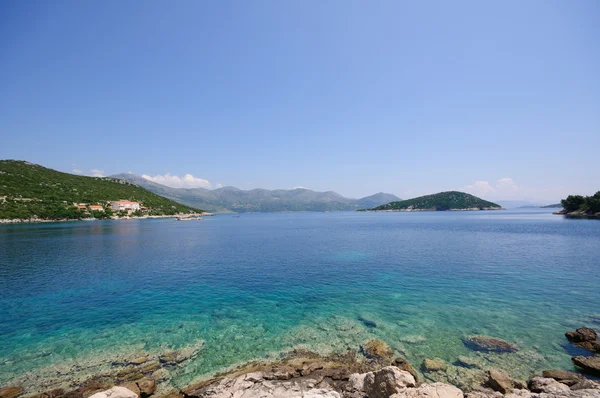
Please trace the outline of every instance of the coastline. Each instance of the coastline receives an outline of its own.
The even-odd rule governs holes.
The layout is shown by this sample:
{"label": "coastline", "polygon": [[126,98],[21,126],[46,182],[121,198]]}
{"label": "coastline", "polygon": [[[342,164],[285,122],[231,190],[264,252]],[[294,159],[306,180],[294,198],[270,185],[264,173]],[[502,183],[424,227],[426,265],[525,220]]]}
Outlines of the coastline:
{"label": "coastline", "polygon": [[566,218],[583,219],[600,219],[600,213],[591,213],[579,210],[571,212],[568,212],[564,210],[560,210],[562,211],[553,212],[554,215],[562,215],[566,217]]}
{"label": "coastline", "polygon": [[512,375],[511,369],[503,369],[493,360],[494,356],[528,362],[528,354],[519,356],[519,347],[498,338],[478,335],[465,337],[463,342],[477,355],[459,358],[455,363],[448,363],[438,358],[427,358],[419,365],[410,363],[384,341],[374,338],[364,341],[360,346],[329,354],[320,354],[303,347],[297,347],[281,353],[272,360],[258,359],[232,366],[210,375],[200,376],[182,387],[171,384],[171,375],[184,371],[187,364],[202,354],[203,341],[180,348],[151,352],[133,352],[95,357],[91,363],[76,362],[70,367],[53,368],[54,377],[33,379],[31,375],[19,379],[8,385],[0,385],[0,398],[26,397],[31,398],[103,398],[94,394],[125,398],[149,398],[258,397],[384,398],[391,396],[419,398],[433,397],[444,398],[501,398],[600,397],[600,382],[592,375],[600,369],[581,365],[582,360],[597,359],[596,365],[600,366],[600,342],[594,329],[581,328],[565,334],[570,344],[588,350],[593,356],[573,356],[573,362],[580,366],[577,372],[559,369],[543,370],[524,379]]}
{"label": "coastline", "polygon": [[20,219],[0,219],[0,224],[14,224],[37,223],[71,222],[88,221],[107,221],[130,220],[156,219],[165,218],[175,218],[183,216],[183,215],[191,217],[203,217],[214,216],[214,213],[203,212],[201,213],[191,213],[168,215],[159,215],[137,216],[114,217],[103,219],[90,218],[72,219],[42,219],[38,218]]}
{"label": "coastline", "polygon": [[369,209],[365,210],[356,210],[362,212],[431,212],[464,211],[487,211],[502,210],[506,210],[503,208],[497,208],[493,207],[487,208],[482,208],[476,207],[478,208],[471,208],[449,209],[445,210],[429,209],[401,209],[379,210],[373,210]]}

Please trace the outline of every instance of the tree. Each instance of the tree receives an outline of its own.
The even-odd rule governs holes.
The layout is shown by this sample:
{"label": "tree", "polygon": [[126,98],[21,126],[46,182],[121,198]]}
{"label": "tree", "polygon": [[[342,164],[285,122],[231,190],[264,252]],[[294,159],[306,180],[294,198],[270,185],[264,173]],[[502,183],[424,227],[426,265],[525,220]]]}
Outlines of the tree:
{"label": "tree", "polygon": [[586,202],[586,198],[580,195],[570,195],[565,199],[561,200],[561,203],[563,207],[567,212],[571,212],[582,209],[583,206]]}

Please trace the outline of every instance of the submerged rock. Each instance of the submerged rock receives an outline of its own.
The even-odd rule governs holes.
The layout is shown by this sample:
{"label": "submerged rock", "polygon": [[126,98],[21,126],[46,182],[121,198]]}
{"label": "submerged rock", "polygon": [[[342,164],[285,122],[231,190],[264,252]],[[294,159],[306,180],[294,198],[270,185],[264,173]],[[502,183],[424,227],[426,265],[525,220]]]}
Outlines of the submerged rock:
{"label": "submerged rock", "polygon": [[469,348],[476,351],[497,352],[516,352],[519,348],[515,345],[501,339],[487,336],[475,335],[477,336],[471,336],[463,339],[463,343]]}
{"label": "submerged rock", "polygon": [[388,344],[381,340],[377,339],[370,339],[363,343],[360,347],[361,352],[366,358],[371,359],[379,360],[386,359],[390,359],[393,355],[393,351]]}
{"label": "submerged rock", "polygon": [[442,360],[438,358],[434,359],[425,358],[422,364],[422,370],[425,372],[431,372],[442,371],[446,369],[447,368],[447,364]]}
{"label": "submerged rock", "polygon": [[18,396],[23,392],[23,388],[19,386],[8,386],[10,387],[5,387],[0,389],[0,398],[13,398]]}
{"label": "submerged rock", "polygon": [[359,316],[357,319],[362,322],[365,326],[372,328],[376,328],[377,326],[376,322],[373,321],[362,317],[363,316]]}
{"label": "submerged rock", "polygon": [[580,367],[584,372],[600,376],[600,357],[591,357],[577,356],[572,358],[573,363]]}
{"label": "submerged rock", "polygon": [[466,356],[458,356],[457,361],[454,363],[458,366],[464,367],[470,369],[475,369],[482,368],[482,364],[481,363],[478,359]]}

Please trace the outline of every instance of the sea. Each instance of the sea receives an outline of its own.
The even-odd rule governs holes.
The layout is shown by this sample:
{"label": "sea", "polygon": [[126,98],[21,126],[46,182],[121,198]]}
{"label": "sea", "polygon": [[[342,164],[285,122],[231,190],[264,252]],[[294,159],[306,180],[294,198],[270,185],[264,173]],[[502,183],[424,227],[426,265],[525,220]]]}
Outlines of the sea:
{"label": "sea", "polygon": [[253,359],[275,359],[294,349],[302,348],[324,354],[356,350],[366,339],[379,338],[416,367],[426,358],[439,358],[452,365],[460,362],[459,358],[486,359],[463,343],[468,336],[483,335],[503,339],[520,347],[518,353],[499,354],[490,360],[520,379],[544,369],[573,369],[570,357],[580,352],[565,339],[564,332],[580,327],[600,328],[600,221],[571,219],[551,214],[551,208],[494,211],[371,213],[346,212],[247,213],[236,217],[226,214],[181,223],[172,219],[67,222],[0,226],[0,386],[10,385],[32,374],[61,379],[67,370],[130,353],[201,347],[200,352],[170,376],[170,384],[180,386]]}

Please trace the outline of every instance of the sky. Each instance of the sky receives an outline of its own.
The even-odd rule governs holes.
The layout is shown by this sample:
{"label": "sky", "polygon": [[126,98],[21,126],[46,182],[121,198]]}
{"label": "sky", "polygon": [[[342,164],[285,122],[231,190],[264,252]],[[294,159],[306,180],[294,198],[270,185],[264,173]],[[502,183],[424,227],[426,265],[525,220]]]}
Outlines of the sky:
{"label": "sky", "polygon": [[555,201],[571,193],[592,194],[600,189],[600,2],[593,0],[567,1],[341,1],[100,1],[0,1],[0,158],[26,160],[66,172],[88,175],[109,175],[128,171],[175,187],[308,188],[321,191],[332,190],[353,198],[384,191],[406,198],[448,190],[462,190],[489,199],[516,199]]}

